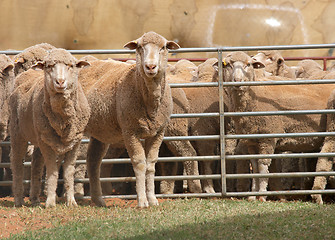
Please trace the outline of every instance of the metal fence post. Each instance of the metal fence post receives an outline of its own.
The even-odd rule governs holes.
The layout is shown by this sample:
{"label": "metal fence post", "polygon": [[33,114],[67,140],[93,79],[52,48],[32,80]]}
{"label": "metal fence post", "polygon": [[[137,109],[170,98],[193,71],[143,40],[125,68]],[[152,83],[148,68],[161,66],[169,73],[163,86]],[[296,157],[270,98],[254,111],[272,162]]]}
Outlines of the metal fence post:
{"label": "metal fence post", "polygon": [[221,180],[222,190],[221,188],[222,193],[222,197],[225,197],[227,192],[226,177],[226,169],[225,148],[225,138],[224,117],[224,97],[223,78],[222,49],[218,49],[218,72],[219,82],[218,80],[219,86],[219,110],[220,130],[220,149],[221,169]]}

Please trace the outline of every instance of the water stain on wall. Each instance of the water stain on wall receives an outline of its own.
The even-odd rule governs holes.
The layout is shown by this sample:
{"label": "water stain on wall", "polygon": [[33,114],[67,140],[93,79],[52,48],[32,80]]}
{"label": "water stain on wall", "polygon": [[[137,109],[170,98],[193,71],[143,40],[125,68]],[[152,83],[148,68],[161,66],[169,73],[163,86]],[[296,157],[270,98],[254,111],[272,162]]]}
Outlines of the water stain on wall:
{"label": "water stain on wall", "polygon": [[94,9],[97,5],[98,4],[98,0],[92,0],[88,1],[84,0],[71,0],[71,6],[73,9],[73,23],[75,27],[76,30],[78,31],[79,35],[87,35],[92,24],[94,20]]}
{"label": "water stain on wall", "polygon": [[195,15],[198,11],[198,9],[196,5],[195,0],[190,1],[186,1],[174,0],[171,4],[169,8],[170,14],[172,18],[171,25],[171,33],[181,46],[185,47],[187,45],[186,43],[189,39],[191,33],[196,24]]}

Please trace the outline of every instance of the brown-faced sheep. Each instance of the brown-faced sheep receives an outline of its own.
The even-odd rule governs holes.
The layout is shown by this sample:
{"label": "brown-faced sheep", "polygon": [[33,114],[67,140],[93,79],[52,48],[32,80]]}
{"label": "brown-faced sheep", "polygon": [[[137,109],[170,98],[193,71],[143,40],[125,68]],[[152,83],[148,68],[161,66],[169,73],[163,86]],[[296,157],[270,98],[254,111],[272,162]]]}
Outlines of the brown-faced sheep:
{"label": "brown-faced sheep", "polygon": [[[334,158],[320,157],[317,159],[316,172],[329,171],[331,171],[334,163]],[[335,152],[335,137],[331,136],[326,136],[321,151],[321,153],[326,153]],[[321,176],[316,176],[314,180],[314,183],[312,189],[315,190],[324,190],[326,186],[327,182],[327,177]],[[327,131],[330,132],[335,132],[335,115],[333,114],[327,114]],[[327,109],[335,109],[335,90],[334,90],[329,98],[327,105]],[[320,194],[314,194],[313,193],[312,198],[315,202],[319,204],[323,204],[322,195]]]}
{"label": "brown-faced sheep", "polygon": [[272,50],[270,51],[260,51],[252,58],[256,61],[262,62],[265,66],[264,70],[274,76],[280,76],[292,79],[296,78],[294,69],[286,65],[284,59],[278,50]]}
{"label": "brown-faced sheep", "polygon": [[[78,71],[83,66],[87,66],[88,62],[77,61],[70,53],[63,49],[53,49],[48,54],[44,61],[39,63],[36,67],[42,68],[44,71],[29,70],[21,74],[16,78],[15,85],[15,89],[10,98],[10,116],[11,156],[11,168],[13,172],[13,190],[15,201],[15,206],[20,206],[24,203],[23,198],[23,188],[22,184],[23,176],[23,159],[27,150],[28,141],[40,149],[43,158],[39,157],[35,159],[43,159],[46,166],[47,180],[47,194],[46,207],[51,207],[56,205],[56,192],[59,166],[63,159],[64,179],[67,205],[76,205],[73,192],[73,183],[74,165],[76,158],[77,151],[90,115],[90,108],[81,86],[78,82]],[[31,186],[31,200],[33,205],[39,204],[40,181],[43,165],[42,161],[33,161],[32,166],[33,170]]]}
{"label": "brown-faced sheep", "polygon": [[[81,71],[79,79],[82,84],[91,108],[91,116],[86,131],[91,136],[88,149],[87,162],[88,175],[90,180],[90,191],[93,202],[99,206],[106,206],[102,198],[101,187],[99,178],[101,161],[108,148],[109,144],[116,147],[125,146],[131,159],[136,179],[136,189],[139,208],[158,204],[154,190],[155,163],[157,162],[159,148],[162,142],[165,130],[172,112],[172,104],[171,91],[165,78],[165,71],[167,63],[168,49],[176,49],[180,46],[172,41],[167,40],[159,34],[152,32],[148,32],[138,39],[125,44],[125,48],[136,49],[136,64],[132,64],[113,62],[103,62],[97,61],[92,63],[92,67]],[[141,138],[145,140],[142,146]]]}
{"label": "brown-faced sheep", "polygon": [[[325,109],[328,96],[335,85],[317,85],[279,86],[244,86],[228,87],[230,102],[229,110],[235,112],[266,111],[291,110],[302,110]],[[325,124],[320,115],[297,115],[295,116],[266,116],[244,117],[234,117],[235,127],[236,134],[255,134],[278,133],[315,132],[325,131]],[[323,139],[320,137],[301,137],[299,138],[274,138],[250,139],[246,140],[247,150],[249,154],[271,154],[277,151],[287,151],[298,152],[319,151]],[[227,82],[240,82],[255,81],[254,68],[263,67],[263,64],[252,59],[246,54],[242,52],[229,53],[225,59],[224,74],[224,80]],[[254,172],[259,173],[269,173],[268,169],[272,159],[251,160]],[[267,191],[268,178],[255,179],[252,190],[263,192]],[[260,197],[260,200],[265,201],[265,197]],[[249,198],[254,200],[254,197]]]}

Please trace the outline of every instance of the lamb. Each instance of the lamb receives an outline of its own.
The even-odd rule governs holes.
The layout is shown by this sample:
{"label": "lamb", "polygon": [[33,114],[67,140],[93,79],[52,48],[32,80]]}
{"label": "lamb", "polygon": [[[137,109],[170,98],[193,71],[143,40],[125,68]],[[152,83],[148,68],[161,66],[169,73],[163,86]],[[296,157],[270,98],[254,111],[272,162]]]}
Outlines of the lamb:
{"label": "lamb", "polygon": [[[136,187],[138,206],[141,208],[159,204],[155,195],[154,188],[155,163],[157,162],[158,153],[172,110],[172,105],[171,91],[165,78],[165,71],[167,63],[168,49],[178,49],[179,45],[173,41],[169,41],[155,32],[147,32],[137,40],[128,42],[124,47],[130,49],[136,49],[136,64],[97,61],[92,63],[92,67],[81,71],[79,78],[91,107],[91,116],[86,131],[90,138],[87,157],[87,167],[90,184],[90,191],[93,202],[98,206],[105,206],[101,191],[100,178],[100,167],[102,158],[105,154],[110,144],[114,147],[126,147],[132,163],[136,179]],[[140,140],[145,139],[144,146]]]}
{"label": "lamb", "polygon": [[[328,97],[335,85],[313,85],[279,86],[243,86],[229,87],[228,89],[230,100],[229,111],[239,112],[262,111],[295,110],[301,110],[324,109]],[[323,118],[319,115],[298,115],[294,116],[266,116],[244,117],[234,117],[236,134],[288,133],[307,132],[320,132],[325,131],[325,123]],[[309,138],[284,138],[246,139],[247,150],[249,154],[271,154],[277,151],[308,152],[315,151],[319,151],[323,139],[320,137],[313,137]],[[243,52],[235,52],[230,54],[225,58],[224,75],[225,82],[238,82],[255,81],[254,68],[265,67],[262,63],[256,61]],[[268,169],[271,163],[271,159],[251,159],[254,173],[268,173]],[[261,178],[255,180],[251,190],[263,192],[267,190],[268,178]],[[266,197],[262,196],[258,199],[265,201]],[[250,197],[250,199],[255,199],[255,197]]]}
{"label": "lamb", "polygon": [[[334,163],[334,160],[331,158],[323,157],[319,157],[317,161],[316,170],[316,172],[329,171],[331,171]],[[334,152],[335,150],[334,137],[332,136],[326,136],[322,148],[320,152],[323,153],[327,153]],[[312,189],[315,190],[324,190],[326,186],[327,182],[327,178],[323,176],[316,176],[314,179],[314,183]],[[335,130],[335,118],[334,114],[327,114],[327,131],[330,132],[334,132]],[[335,109],[335,89],[331,94],[328,101],[327,105],[327,109]],[[313,201],[321,205],[323,204],[322,195],[320,194],[313,194],[312,197]]]}
{"label": "lamb", "polygon": [[284,59],[278,50],[272,50],[270,51],[258,51],[258,53],[252,58],[256,61],[262,62],[265,66],[264,70],[274,76],[280,76],[292,79],[296,78],[294,69],[286,65]]}
{"label": "lamb", "polygon": [[53,207],[56,203],[56,192],[59,165],[64,160],[63,168],[64,170],[64,181],[66,192],[66,201],[68,206],[76,206],[73,190],[73,180],[74,166],[78,149],[86,126],[88,122],[90,114],[90,108],[81,86],[78,82],[78,72],[80,68],[90,65],[84,61],[77,61],[70,53],[63,49],[53,49],[48,54],[43,62],[39,62],[34,68],[40,68],[45,71],[36,71],[31,69],[17,76],[15,83],[15,89],[11,95],[9,104],[11,116],[10,121],[11,151],[11,167],[13,174],[13,189],[15,204],[16,208],[24,205],[22,180],[23,172],[23,159],[27,150],[28,141],[40,149],[41,157],[33,158],[32,168],[31,185],[30,199],[33,205],[39,205],[40,180],[43,167],[43,162],[38,160],[44,159],[47,174],[46,178],[47,194],[46,207]]}

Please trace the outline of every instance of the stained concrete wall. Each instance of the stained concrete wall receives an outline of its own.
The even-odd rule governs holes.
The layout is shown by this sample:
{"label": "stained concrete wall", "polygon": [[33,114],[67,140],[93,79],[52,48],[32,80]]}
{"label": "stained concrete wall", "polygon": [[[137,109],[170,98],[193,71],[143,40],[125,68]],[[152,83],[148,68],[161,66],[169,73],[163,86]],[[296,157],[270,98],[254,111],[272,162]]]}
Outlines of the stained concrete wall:
{"label": "stained concrete wall", "polygon": [[[335,42],[334,19],[335,1],[329,0],[259,0],[253,1],[207,0],[74,0],[2,0],[0,4],[1,9],[0,20],[1,50],[10,49],[20,50],[40,42],[47,42],[59,47],[70,49],[121,49],[125,43],[138,37],[147,31],[153,30],[172,40],[176,40],[183,47],[247,46],[262,45],[308,44],[331,43]],[[306,51],[290,52],[290,56],[323,55],[329,54],[328,50]]]}

